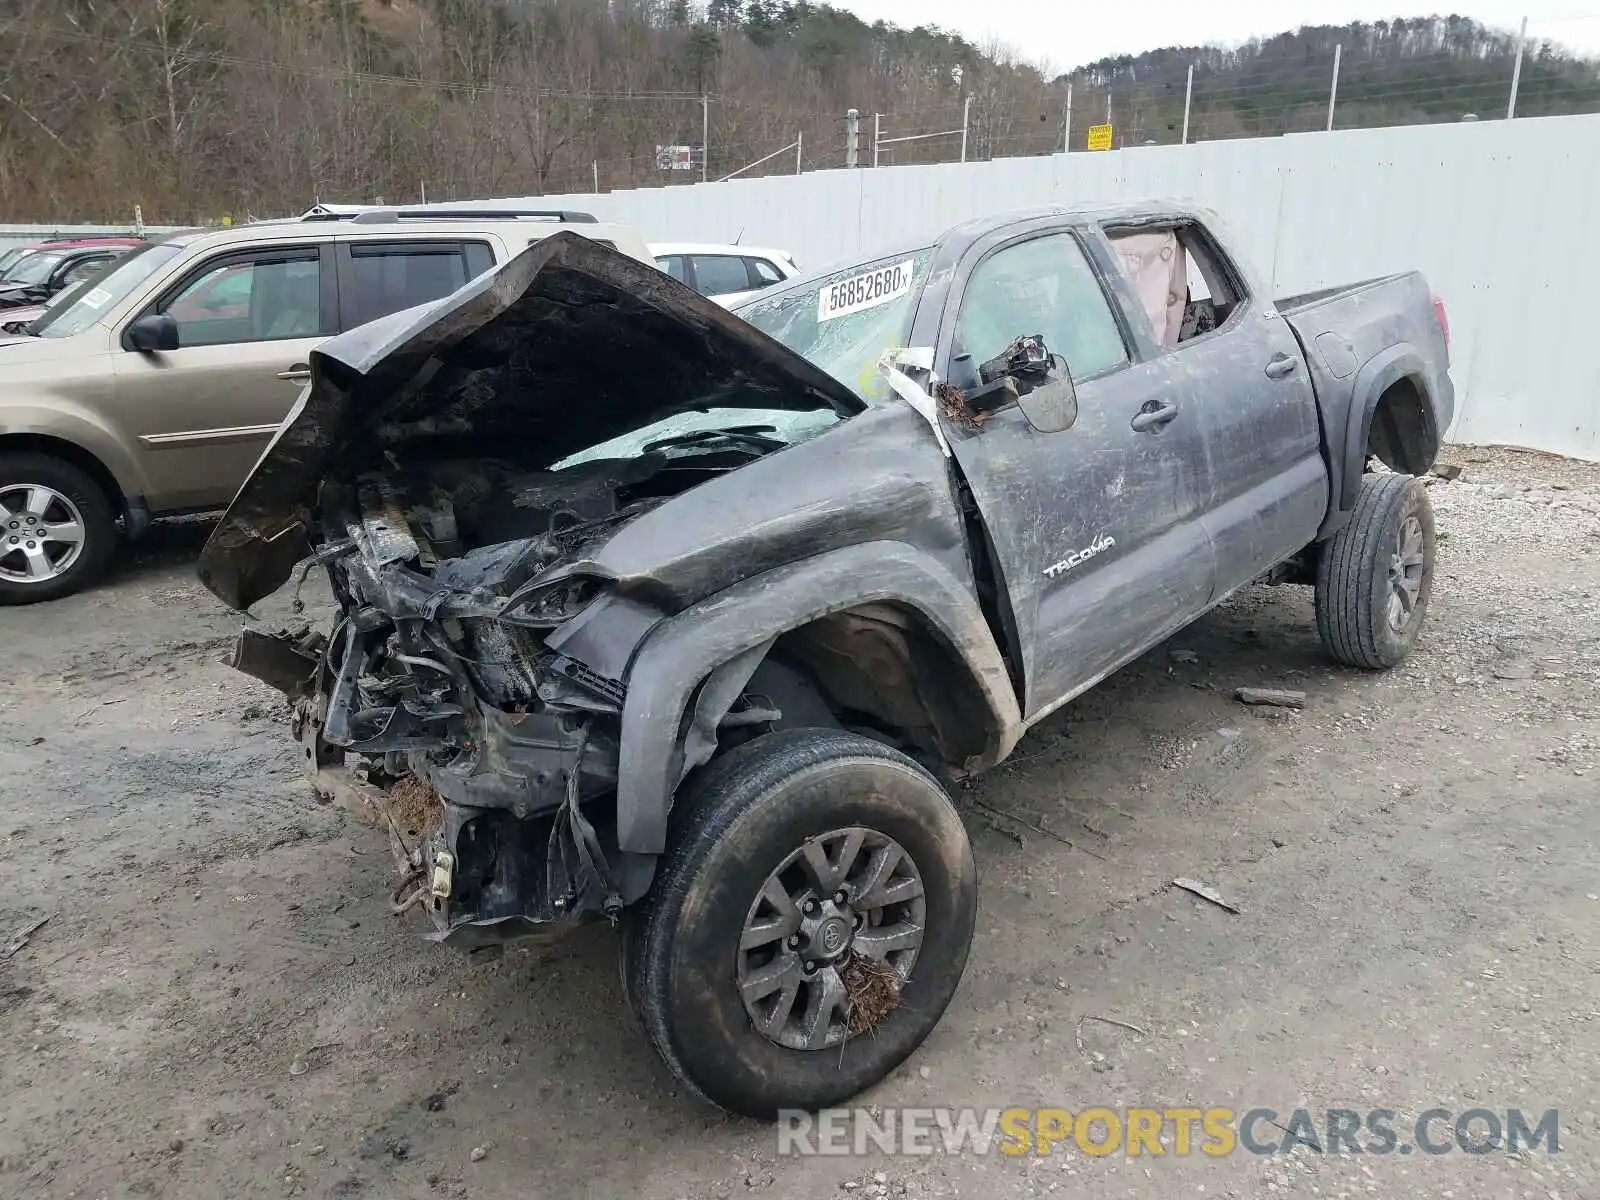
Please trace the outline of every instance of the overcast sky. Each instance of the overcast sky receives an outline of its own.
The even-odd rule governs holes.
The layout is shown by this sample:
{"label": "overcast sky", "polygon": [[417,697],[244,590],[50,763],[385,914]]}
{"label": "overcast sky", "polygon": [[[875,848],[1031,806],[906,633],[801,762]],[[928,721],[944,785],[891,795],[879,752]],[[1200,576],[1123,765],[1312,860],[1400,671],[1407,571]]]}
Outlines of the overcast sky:
{"label": "overcast sky", "polygon": [[[1109,55],[1138,52],[1176,44],[1234,43],[1306,24],[1340,24],[1354,20],[1390,19],[1399,15],[1419,15],[1429,9],[1407,9],[1387,0],[1215,0],[1212,4],[1185,0],[1138,0],[1134,3],[1074,3],[1070,0],[832,0],[868,21],[882,19],[903,26],[934,23],[979,43],[995,37],[1029,60],[1059,72]],[[1514,32],[1524,14],[1529,18],[1529,36],[1565,43],[1576,50],[1600,54],[1600,0],[1442,0],[1437,12],[1456,12]]]}

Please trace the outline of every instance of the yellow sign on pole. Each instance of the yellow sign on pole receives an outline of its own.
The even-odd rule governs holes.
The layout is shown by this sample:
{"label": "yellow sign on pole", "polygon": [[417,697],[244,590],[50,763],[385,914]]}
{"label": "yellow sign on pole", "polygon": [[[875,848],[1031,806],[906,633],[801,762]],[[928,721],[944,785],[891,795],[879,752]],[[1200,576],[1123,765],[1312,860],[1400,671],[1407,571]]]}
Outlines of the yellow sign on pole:
{"label": "yellow sign on pole", "polygon": [[1089,126],[1087,133],[1087,149],[1092,151],[1097,150],[1108,150],[1112,148],[1113,136],[1113,126],[1109,123]]}

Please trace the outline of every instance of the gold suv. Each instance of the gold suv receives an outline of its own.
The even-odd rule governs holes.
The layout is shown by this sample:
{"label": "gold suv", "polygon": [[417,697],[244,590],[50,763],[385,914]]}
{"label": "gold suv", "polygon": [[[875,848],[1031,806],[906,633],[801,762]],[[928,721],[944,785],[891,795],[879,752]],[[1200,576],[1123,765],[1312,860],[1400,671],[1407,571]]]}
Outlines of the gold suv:
{"label": "gold suv", "polygon": [[51,308],[21,336],[0,338],[0,605],[67,596],[88,584],[109,563],[120,533],[137,537],[154,517],[215,509],[229,502],[309,379],[309,352],[326,338],[397,311],[438,300],[550,234],[565,228],[649,263],[649,250],[633,229],[597,223],[588,213],[477,209],[411,209],[318,206],[296,219],[180,232],[142,246],[74,298]]}

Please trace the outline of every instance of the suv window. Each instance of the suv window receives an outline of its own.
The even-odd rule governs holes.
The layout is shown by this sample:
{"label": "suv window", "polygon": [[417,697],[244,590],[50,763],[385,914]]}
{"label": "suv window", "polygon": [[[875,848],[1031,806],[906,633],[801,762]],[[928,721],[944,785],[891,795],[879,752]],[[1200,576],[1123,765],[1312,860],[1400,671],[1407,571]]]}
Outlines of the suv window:
{"label": "suv window", "polygon": [[784,277],[777,267],[767,260],[759,258],[752,258],[747,261],[753,273],[756,287],[766,287],[783,281]]}
{"label": "suv window", "polygon": [[452,293],[493,264],[493,254],[487,243],[443,242],[432,241],[404,243],[352,243],[340,248],[349,254],[346,260],[342,254],[340,290],[343,329],[353,328],[389,314],[433,301]]}
{"label": "suv window", "polygon": [[659,256],[655,261],[657,266],[676,280],[682,283],[688,283],[687,274],[686,258],[681,255]]}
{"label": "suv window", "polygon": [[958,321],[956,354],[970,353],[974,369],[1001,353],[1018,336],[1041,333],[1050,351],[1066,358],[1074,381],[1096,375],[1127,362],[1128,354],[1118,323],[1100,283],[1076,238],[1067,232],[1028,240],[996,251],[978,265],[967,284]]}
{"label": "suv window", "polygon": [[81,259],[67,267],[61,272],[57,280],[58,285],[63,288],[71,284],[87,278],[104,269],[114,256],[108,253]]}
{"label": "suv window", "polygon": [[693,269],[697,290],[703,295],[714,296],[750,290],[751,282],[745,258],[737,256],[711,255],[695,255],[693,259]]}
{"label": "suv window", "polygon": [[183,348],[319,336],[322,331],[320,254],[316,247],[292,250],[274,249],[252,254],[234,254],[205,265],[159,303],[154,311],[168,313],[178,322],[179,344]]}

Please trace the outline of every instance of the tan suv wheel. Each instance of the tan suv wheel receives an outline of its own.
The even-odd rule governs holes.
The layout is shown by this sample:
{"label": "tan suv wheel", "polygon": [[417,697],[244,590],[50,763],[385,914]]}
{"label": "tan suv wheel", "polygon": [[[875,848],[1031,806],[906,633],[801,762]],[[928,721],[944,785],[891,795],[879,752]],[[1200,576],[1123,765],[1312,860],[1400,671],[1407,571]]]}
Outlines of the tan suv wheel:
{"label": "tan suv wheel", "polygon": [[13,605],[56,599],[81,590],[103,571],[114,549],[117,533],[111,505],[99,486],[87,474],[71,464],[44,454],[0,454],[0,604]]}

